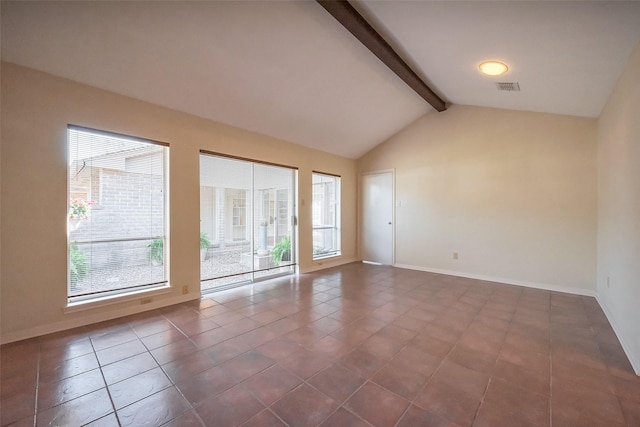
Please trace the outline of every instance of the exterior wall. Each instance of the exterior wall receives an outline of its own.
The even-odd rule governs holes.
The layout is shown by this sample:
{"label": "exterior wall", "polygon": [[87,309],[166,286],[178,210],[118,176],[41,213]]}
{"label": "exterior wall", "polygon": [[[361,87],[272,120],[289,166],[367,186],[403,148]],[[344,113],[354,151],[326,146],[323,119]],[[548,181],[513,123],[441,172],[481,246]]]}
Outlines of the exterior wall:
{"label": "exterior wall", "polygon": [[[96,202],[91,209],[90,221],[82,221],[77,229],[70,233],[70,240],[104,240],[116,238],[148,238],[164,235],[164,217],[163,213],[164,197],[162,176],[126,172],[114,170],[101,169],[93,174],[98,175],[99,193],[92,192],[90,198]],[[125,251],[113,251],[115,244],[95,245],[91,262],[91,268],[114,268],[126,265],[143,265],[149,263],[147,241],[123,242],[118,246],[129,248]],[[151,214],[156,221],[149,227],[142,227],[149,215],[149,205],[151,209]],[[104,256],[111,251],[111,257]]]}
{"label": "exterior wall", "polygon": [[[0,280],[2,284],[0,309],[1,342],[6,342],[108,319],[200,297],[200,262],[199,239],[200,226],[199,155],[201,149],[241,157],[298,167],[299,213],[298,239],[300,271],[307,271],[356,260],[356,168],[355,161],[160,107],[12,64],[2,63],[1,99],[2,137],[1,182],[2,204],[0,216],[2,233],[0,245],[2,253]],[[168,253],[170,260],[169,292],[154,295],[152,303],[141,306],[139,299],[125,300],[81,311],[70,310],[67,306],[67,195],[68,167],[66,133],[68,124],[109,131],[169,143],[169,222]],[[311,170],[322,170],[342,176],[343,256],[319,265],[312,260],[311,195]],[[182,295],[182,286],[188,286],[188,295]]]}
{"label": "exterior wall", "polygon": [[[466,106],[454,106],[445,112],[427,114],[359,160],[359,173],[395,168],[395,217],[396,265],[502,282],[595,295],[596,261],[596,123],[594,119]],[[459,259],[454,259],[453,252],[459,253]]]}
{"label": "exterior wall", "polygon": [[640,310],[638,304],[640,300],[640,215],[640,44],[630,56],[628,63],[598,121],[598,276],[597,284],[598,300],[605,311],[621,342],[636,372],[640,376]]}

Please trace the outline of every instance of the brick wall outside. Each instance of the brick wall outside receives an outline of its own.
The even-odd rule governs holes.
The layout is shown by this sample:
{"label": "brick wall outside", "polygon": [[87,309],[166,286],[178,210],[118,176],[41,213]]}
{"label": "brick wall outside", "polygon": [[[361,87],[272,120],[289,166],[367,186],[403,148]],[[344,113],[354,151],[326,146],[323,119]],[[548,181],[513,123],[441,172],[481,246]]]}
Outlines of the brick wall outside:
{"label": "brick wall outside", "polygon": [[[116,268],[149,264],[148,250],[147,246],[154,236],[162,236],[164,232],[164,219],[163,215],[164,199],[162,176],[103,169],[99,169],[99,190],[93,189],[90,196],[96,203],[91,210],[90,220],[81,222],[77,230],[70,232],[70,240],[109,240],[142,238],[146,240],[102,243],[90,245],[78,244],[78,248],[86,255],[90,265],[90,270],[104,268]],[[148,225],[148,218],[152,217],[152,226]],[[91,172],[94,176],[94,184],[96,169]]]}

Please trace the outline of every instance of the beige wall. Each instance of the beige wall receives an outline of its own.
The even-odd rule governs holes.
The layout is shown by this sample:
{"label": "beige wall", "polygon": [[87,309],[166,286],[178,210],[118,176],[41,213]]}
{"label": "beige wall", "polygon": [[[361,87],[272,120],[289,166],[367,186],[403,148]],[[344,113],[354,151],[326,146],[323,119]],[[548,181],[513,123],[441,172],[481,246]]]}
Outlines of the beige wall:
{"label": "beige wall", "polygon": [[637,373],[640,374],[640,165],[640,44],[635,49],[630,59],[598,121],[598,164],[599,168],[598,183],[598,277],[597,284],[598,300],[604,309]]}
{"label": "beige wall", "polygon": [[[342,257],[326,263],[322,267],[354,260],[356,256],[356,166],[354,161],[163,108],[14,65],[3,63],[1,100],[2,136],[1,287],[1,341],[6,342],[141,311],[141,303],[137,300],[65,315],[67,270],[66,263],[67,162],[66,155],[66,126],[71,123],[170,143],[170,253],[178,254],[170,260],[171,293],[156,296],[146,309],[199,297],[199,149],[299,167],[299,243],[301,272],[319,268],[312,260],[311,221],[311,170],[318,170],[342,175]],[[190,293],[185,298],[178,291],[184,285],[189,285]]]}
{"label": "beige wall", "polygon": [[[594,295],[596,274],[596,119],[453,105],[447,112],[427,114],[359,160],[359,172],[396,168],[396,265],[518,284]],[[453,252],[459,253],[459,260],[453,260]]]}

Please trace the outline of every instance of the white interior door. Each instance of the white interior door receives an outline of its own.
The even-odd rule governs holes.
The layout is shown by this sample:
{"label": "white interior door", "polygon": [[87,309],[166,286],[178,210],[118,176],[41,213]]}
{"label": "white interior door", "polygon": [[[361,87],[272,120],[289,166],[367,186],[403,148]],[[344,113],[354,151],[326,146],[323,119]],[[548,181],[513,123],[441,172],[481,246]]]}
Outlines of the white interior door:
{"label": "white interior door", "polygon": [[393,172],[382,172],[362,175],[362,200],[361,204],[362,212],[361,245],[363,260],[389,265],[393,264],[394,256],[393,193]]}

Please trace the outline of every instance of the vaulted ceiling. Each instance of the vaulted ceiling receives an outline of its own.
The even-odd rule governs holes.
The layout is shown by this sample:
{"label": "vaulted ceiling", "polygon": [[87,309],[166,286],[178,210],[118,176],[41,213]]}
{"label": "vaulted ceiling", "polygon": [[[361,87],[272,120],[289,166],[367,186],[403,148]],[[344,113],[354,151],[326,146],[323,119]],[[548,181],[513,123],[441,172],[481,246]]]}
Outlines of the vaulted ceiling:
{"label": "vaulted ceiling", "polygon": [[[355,159],[426,113],[439,114],[383,64],[315,1],[269,2],[1,2],[2,59],[149,102]],[[552,2],[360,1],[351,3],[427,84],[448,103],[595,117],[600,113],[633,48],[640,42],[640,2]],[[488,58],[507,62],[510,71],[498,78],[482,76],[477,65]],[[520,92],[498,92],[496,81],[519,82]]]}

